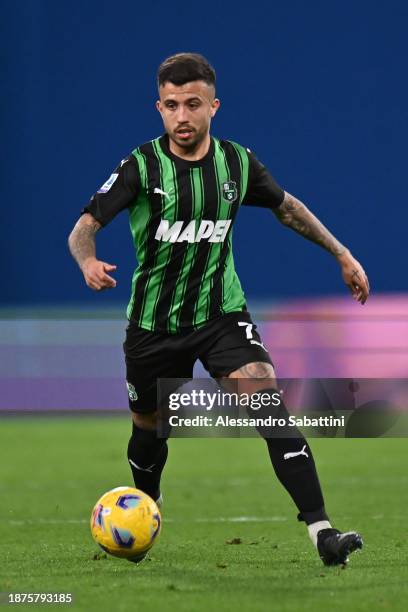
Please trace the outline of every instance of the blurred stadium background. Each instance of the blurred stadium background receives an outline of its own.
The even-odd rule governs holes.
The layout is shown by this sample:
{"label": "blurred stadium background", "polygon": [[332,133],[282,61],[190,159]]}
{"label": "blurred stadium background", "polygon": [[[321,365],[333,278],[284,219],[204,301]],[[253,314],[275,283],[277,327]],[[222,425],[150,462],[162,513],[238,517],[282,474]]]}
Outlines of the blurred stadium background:
{"label": "blurred stadium background", "polygon": [[155,108],[155,70],[165,56],[186,49],[204,53],[216,67],[222,107],[213,124],[213,134],[248,145],[268,167],[285,189],[303,199],[365,265],[374,293],[365,307],[354,304],[346,294],[334,259],[278,224],[268,211],[242,208],[235,231],[235,261],[252,309],[281,376],[405,376],[407,371],[407,325],[406,230],[408,219],[402,162],[406,149],[408,89],[403,75],[406,53],[407,3],[338,2],[255,3],[250,8],[227,1],[215,6],[157,2],[142,5],[125,0],[117,7],[106,1],[80,3],[45,0],[14,2],[3,0],[2,45],[6,63],[2,128],[4,146],[2,166],[3,235],[0,245],[4,279],[1,295],[1,410],[126,409],[121,348],[131,273],[135,263],[126,214],[122,215],[98,236],[98,256],[118,265],[116,290],[97,295],[87,289],[67,250],[66,239],[82,207],[119,162],[136,145],[158,135],[163,128]]}

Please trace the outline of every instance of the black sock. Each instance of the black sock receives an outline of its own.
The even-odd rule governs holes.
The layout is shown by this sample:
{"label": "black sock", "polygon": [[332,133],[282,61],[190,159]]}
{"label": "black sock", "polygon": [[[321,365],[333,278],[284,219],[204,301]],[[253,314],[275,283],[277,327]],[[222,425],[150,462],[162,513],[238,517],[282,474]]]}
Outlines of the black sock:
{"label": "black sock", "polygon": [[[266,442],[273,467],[279,480],[291,496],[299,511],[298,519],[310,524],[314,522],[328,519],[324,506],[324,501],[312,452],[303,435],[297,427],[286,425],[287,426],[271,429],[263,428],[257,429]],[[282,401],[274,417],[287,420],[289,415]],[[262,393],[278,393],[273,388],[259,392]],[[259,416],[264,417],[271,413],[265,410]],[[276,433],[281,436],[276,438]]]}
{"label": "black sock", "polygon": [[156,501],[160,495],[160,480],[162,471],[166,462],[168,453],[167,440],[163,438],[157,438],[157,431],[151,431],[142,429],[133,424],[132,436],[129,441],[127,454],[130,466],[132,471],[135,487],[145,492]]}

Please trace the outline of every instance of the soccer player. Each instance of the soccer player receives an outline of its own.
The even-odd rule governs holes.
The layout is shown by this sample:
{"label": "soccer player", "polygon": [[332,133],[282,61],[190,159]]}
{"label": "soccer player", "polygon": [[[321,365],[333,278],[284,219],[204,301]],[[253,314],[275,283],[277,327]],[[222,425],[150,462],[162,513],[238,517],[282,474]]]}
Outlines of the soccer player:
{"label": "soccer player", "polygon": [[[210,135],[210,124],[221,104],[215,94],[215,71],[203,56],[192,53],[181,53],[166,59],[158,69],[159,100],[156,105],[164,124],[165,134],[138,147],[122,161],[85,207],[69,238],[70,250],[91,289],[98,291],[115,287],[114,273],[116,266],[96,259],[95,234],[121,211],[128,209],[131,230],[139,264],[133,275],[131,296],[127,311],[129,323],[126,332],[125,351],[129,402],[133,423],[127,454],[136,486],[160,502],[160,478],[168,455],[167,440],[157,435],[157,378],[191,378],[195,361],[199,358],[212,377],[247,380],[253,392],[276,393],[277,387],[273,365],[247,310],[244,295],[234,267],[232,251],[232,227],[240,205],[255,205],[269,208],[283,224],[326,249],[337,259],[344,281],[357,301],[364,305],[369,293],[368,280],[362,266],[350,253],[297,198],[282,189],[250,150],[230,141],[216,139]],[[264,435],[273,469],[299,510],[298,518],[306,523],[311,539],[324,563],[330,565],[347,563],[349,553],[362,546],[362,539],[356,532],[342,533],[332,527],[328,518],[311,450],[300,431],[292,427],[286,438]],[[281,401],[279,416],[288,414]]]}

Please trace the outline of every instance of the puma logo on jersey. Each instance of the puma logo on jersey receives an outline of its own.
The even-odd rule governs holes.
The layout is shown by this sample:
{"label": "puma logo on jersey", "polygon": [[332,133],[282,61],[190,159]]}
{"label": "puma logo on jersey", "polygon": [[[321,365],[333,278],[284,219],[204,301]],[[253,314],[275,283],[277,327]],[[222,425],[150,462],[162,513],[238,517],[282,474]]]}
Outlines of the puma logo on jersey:
{"label": "puma logo on jersey", "polygon": [[184,221],[175,221],[171,227],[168,220],[162,219],[156,232],[155,239],[159,241],[168,242],[185,242],[194,243],[203,240],[214,243],[224,242],[232,220],[219,220],[215,223],[210,220],[201,220],[201,222],[194,220],[190,221],[183,229]]}
{"label": "puma logo on jersey", "polygon": [[162,195],[166,197],[169,197],[169,193],[168,193],[164,191],[159,188],[155,187],[153,192],[154,194],[158,194]]}

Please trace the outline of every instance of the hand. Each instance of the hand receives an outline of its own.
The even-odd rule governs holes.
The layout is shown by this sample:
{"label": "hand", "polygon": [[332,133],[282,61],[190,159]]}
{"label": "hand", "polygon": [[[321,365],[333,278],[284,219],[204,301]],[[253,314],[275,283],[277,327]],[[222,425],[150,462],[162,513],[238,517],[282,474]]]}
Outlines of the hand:
{"label": "hand", "polygon": [[336,256],[341,267],[342,276],[345,283],[349,288],[354,299],[364,305],[368,297],[370,288],[367,276],[362,266],[351,254],[347,249],[342,255]]}
{"label": "hand", "polygon": [[106,263],[95,258],[87,258],[82,265],[82,270],[87,286],[97,291],[102,291],[102,290],[116,287],[116,280],[112,277],[107,273],[116,270],[117,266]]}

